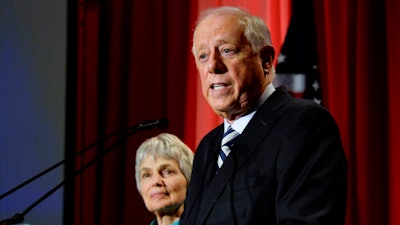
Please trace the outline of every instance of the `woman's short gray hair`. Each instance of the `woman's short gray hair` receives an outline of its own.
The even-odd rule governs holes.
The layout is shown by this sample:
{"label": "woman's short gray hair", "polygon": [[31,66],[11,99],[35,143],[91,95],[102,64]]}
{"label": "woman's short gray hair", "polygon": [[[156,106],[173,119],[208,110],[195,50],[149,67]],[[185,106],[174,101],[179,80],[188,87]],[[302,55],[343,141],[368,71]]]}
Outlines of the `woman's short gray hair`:
{"label": "woman's short gray hair", "polygon": [[180,139],[176,136],[172,134],[166,133],[162,133],[154,137],[148,139],[141,144],[138,149],[136,153],[135,168],[135,173],[136,185],[140,193],[140,168],[141,164],[145,158],[149,156],[154,158],[158,157],[169,160],[175,160],[179,163],[180,169],[184,175],[189,184],[191,174],[194,154],[192,150]]}

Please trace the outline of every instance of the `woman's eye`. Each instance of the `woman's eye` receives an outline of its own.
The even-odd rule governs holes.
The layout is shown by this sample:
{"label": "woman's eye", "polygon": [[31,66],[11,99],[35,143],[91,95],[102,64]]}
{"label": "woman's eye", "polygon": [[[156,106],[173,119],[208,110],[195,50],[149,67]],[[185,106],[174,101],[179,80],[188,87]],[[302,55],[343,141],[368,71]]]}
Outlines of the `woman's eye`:
{"label": "woman's eye", "polygon": [[170,175],[171,174],[175,172],[172,170],[164,170],[163,173],[164,176]]}

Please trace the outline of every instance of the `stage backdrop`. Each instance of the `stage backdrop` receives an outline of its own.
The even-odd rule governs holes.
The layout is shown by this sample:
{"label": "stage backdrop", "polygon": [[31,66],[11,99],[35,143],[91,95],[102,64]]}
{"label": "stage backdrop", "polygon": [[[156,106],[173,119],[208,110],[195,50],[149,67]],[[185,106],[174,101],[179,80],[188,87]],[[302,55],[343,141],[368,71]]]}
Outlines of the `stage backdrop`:
{"label": "stage backdrop", "polygon": [[[203,135],[222,121],[216,117],[202,98],[199,88],[199,81],[190,50],[192,29],[198,12],[207,7],[225,5],[243,6],[264,19],[271,28],[273,43],[279,55],[291,16],[291,1],[240,0],[158,1],[106,0],[80,0],[76,8],[76,34],[68,51],[75,54],[76,71],[67,74],[74,78],[68,88],[70,104],[67,127],[67,143],[75,148],[75,152],[107,134],[148,119],[169,118],[171,125],[166,129],[156,129],[151,131],[139,132],[74,179],[74,183],[67,187],[65,206],[65,224],[147,224],[155,217],[145,209],[134,183],[134,160],[136,148],[143,140],[161,132],[170,132],[179,136],[194,150]],[[396,26],[399,16],[400,6],[398,1],[337,0],[333,1],[313,1],[316,42],[318,56],[317,67],[319,74],[322,104],[332,113],[339,125],[349,163],[349,192],[346,225],[400,224],[400,180],[396,175],[399,171],[400,123],[398,116],[400,112],[398,87],[400,83],[397,63],[400,59],[399,30]],[[115,140],[110,140],[81,157],[68,167],[66,175],[73,178],[74,172],[109,148]]]}

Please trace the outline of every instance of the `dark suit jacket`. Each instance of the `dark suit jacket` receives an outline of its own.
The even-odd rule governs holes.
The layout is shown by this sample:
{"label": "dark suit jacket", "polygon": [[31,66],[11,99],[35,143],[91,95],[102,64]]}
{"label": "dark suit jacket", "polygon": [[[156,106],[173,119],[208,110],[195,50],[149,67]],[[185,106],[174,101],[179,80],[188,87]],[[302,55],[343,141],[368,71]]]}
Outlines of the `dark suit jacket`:
{"label": "dark suit jacket", "polygon": [[283,224],[288,225],[292,224],[335,225],[343,224],[346,210],[347,178],[347,163],[343,149],[337,125],[329,112],[319,105],[309,100],[292,98],[283,88],[278,88],[258,110],[234,145],[230,154],[217,174],[215,173],[217,157],[223,132],[223,124],[214,129],[203,138],[196,151],[191,179],[188,189],[184,213],[179,224],[190,225],[210,224],[229,225],[253,225],[262,224],[266,225]]}

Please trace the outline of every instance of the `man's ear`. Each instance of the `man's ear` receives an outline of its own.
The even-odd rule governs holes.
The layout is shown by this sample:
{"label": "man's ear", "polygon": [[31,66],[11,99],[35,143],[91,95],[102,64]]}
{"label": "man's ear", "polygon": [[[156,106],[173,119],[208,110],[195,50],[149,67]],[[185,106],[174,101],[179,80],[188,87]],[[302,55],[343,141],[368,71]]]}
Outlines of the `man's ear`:
{"label": "man's ear", "polygon": [[264,71],[265,69],[269,71],[272,67],[275,56],[275,51],[273,47],[269,45],[266,45],[260,52],[260,56],[262,59],[262,64]]}

